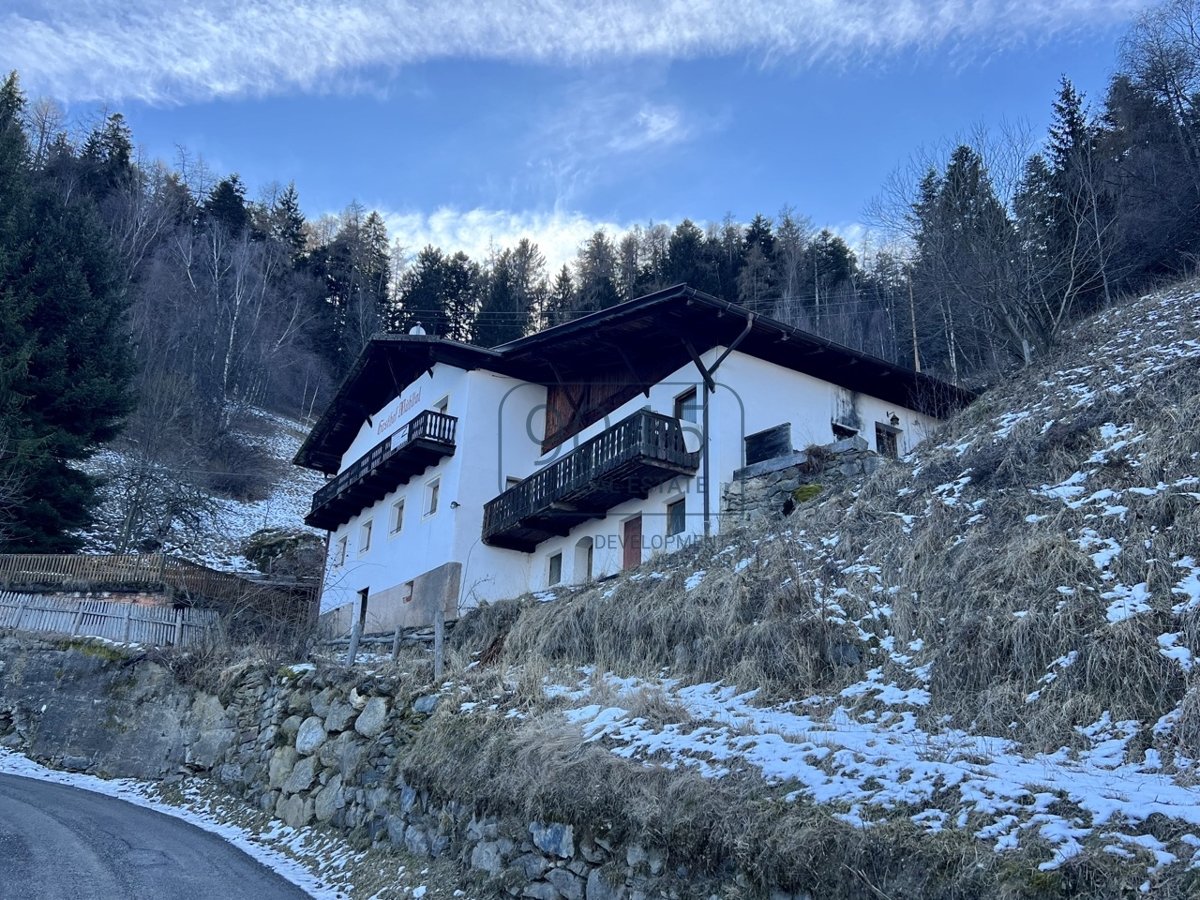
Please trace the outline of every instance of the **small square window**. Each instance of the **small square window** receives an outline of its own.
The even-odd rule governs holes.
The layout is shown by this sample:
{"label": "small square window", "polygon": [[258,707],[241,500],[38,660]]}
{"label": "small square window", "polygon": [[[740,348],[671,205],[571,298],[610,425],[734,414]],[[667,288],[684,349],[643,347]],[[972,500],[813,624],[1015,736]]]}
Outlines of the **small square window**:
{"label": "small square window", "polygon": [[876,447],[877,451],[880,455],[892,458],[898,458],[899,437],[900,433],[899,429],[877,422],[875,427]]}
{"label": "small square window", "polygon": [[522,479],[516,476],[510,476],[505,477],[505,490],[509,489],[521,483]]}
{"label": "small square window", "polygon": [[561,582],[562,578],[562,553],[560,552],[553,555],[549,558],[549,570],[548,585],[555,585]]}
{"label": "small square window", "polygon": [[370,550],[373,525],[373,521],[369,520],[362,524],[360,530],[360,540],[359,553],[364,553]]}
{"label": "small square window", "polygon": [[344,565],[346,561],[348,546],[348,535],[342,535],[337,542],[335,556],[335,565],[340,566]]}
{"label": "small square window", "polygon": [[684,532],[686,527],[686,500],[682,498],[667,505],[667,532],[668,536],[678,535]]}
{"label": "small square window", "polygon": [[440,479],[436,479],[426,484],[426,498],[424,516],[431,516],[435,514],[438,509],[440,489]]}
{"label": "small square window", "polygon": [[391,534],[396,534],[402,531],[404,514],[404,499],[395,501],[392,505]]}
{"label": "small square window", "polygon": [[674,403],[674,417],[683,421],[695,423],[699,421],[700,411],[697,389],[693,387],[684,392],[676,397]]}
{"label": "small square window", "polygon": [[434,406],[434,411],[443,414],[447,414],[449,406],[449,399],[448,395],[437,402]]}

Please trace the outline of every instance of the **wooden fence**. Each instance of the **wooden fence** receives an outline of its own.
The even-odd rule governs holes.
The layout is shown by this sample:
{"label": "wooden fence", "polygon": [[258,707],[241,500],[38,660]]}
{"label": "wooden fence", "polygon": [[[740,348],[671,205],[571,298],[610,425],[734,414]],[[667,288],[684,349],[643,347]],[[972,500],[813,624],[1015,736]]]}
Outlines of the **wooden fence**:
{"label": "wooden fence", "polygon": [[302,606],[311,602],[315,588],[311,585],[282,586],[261,584],[233,574],[213,570],[170,555],[157,554],[74,555],[0,554],[0,590],[23,590],[53,588],[84,590],[166,590],[178,597],[205,601],[231,610],[248,602],[262,605],[277,601],[276,608],[292,603]]}
{"label": "wooden fence", "polygon": [[214,610],[191,608],[174,608],[167,606],[145,606],[122,602],[60,598],[0,591],[0,629],[9,628],[23,631],[106,638],[114,641],[162,646],[193,646],[202,642],[207,631],[217,623],[219,616]]}

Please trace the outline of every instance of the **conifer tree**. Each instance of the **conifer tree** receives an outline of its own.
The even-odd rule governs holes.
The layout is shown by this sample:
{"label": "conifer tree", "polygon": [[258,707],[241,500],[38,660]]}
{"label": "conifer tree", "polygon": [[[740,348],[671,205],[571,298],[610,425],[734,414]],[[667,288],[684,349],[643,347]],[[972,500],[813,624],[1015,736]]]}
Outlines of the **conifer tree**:
{"label": "conifer tree", "polygon": [[21,492],[9,515],[1,548],[7,551],[67,552],[80,545],[74,531],[88,524],[96,500],[94,480],[73,466],[115,435],[130,405],[131,352],[121,321],[125,303],[118,284],[116,262],[90,197],[78,194],[68,203],[30,171],[26,139],[20,124],[24,101],[14,73],[0,87],[0,431],[6,446],[2,465]]}

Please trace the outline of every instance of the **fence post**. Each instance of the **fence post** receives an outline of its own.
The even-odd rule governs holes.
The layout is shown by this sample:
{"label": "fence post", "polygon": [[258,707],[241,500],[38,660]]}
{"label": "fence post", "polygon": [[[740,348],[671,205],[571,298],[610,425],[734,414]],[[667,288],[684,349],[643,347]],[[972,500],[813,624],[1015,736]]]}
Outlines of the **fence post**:
{"label": "fence post", "polygon": [[126,606],[124,621],[124,635],[123,642],[129,644],[132,619],[133,604],[129,602]]}
{"label": "fence post", "polygon": [[356,620],[353,625],[348,649],[347,666],[353,666],[358,649],[359,642],[361,635],[361,624]]}
{"label": "fence post", "polygon": [[73,637],[78,635],[82,622],[84,611],[83,607],[85,601],[79,599],[78,604],[73,620],[71,634],[72,638]]}
{"label": "fence post", "polygon": [[442,677],[444,661],[444,643],[445,633],[444,610],[440,601],[434,613],[434,646],[433,677],[435,683],[440,682]]}
{"label": "fence post", "polygon": [[28,598],[22,598],[19,603],[16,618],[13,626],[14,630],[19,630],[25,613],[28,602]]}
{"label": "fence post", "polygon": [[178,607],[175,611],[175,617],[173,641],[173,646],[179,647],[182,641],[183,623],[183,609]]}
{"label": "fence post", "polygon": [[401,640],[401,627],[397,624],[394,635],[392,645],[392,660],[395,661],[398,659]]}

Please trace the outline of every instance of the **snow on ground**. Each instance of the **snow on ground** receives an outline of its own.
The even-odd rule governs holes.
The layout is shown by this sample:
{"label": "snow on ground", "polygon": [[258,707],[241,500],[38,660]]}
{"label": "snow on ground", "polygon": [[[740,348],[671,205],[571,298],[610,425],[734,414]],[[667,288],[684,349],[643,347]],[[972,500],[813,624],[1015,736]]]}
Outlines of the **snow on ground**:
{"label": "snow on ground", "polygon": [[[927,695],[878,682],[878,670],[871,670],[866,681],[840,692],[843,699],[882,690],[885,712],[864,714],[824,696],[777,706],[754,706],[755,694],[717,683],[682,686],[674,680],[644,681],[605,676],[603,695],[633,699],[643,691],[660,692],[686,710],[692,721],[656,728],[624,707],[590,702],[595,674],[583,671],[579,686],[550,685],[547,694],[579,703],[564,715],[582,729],[586,742],[600,742],[620,756],[670,768],[686,765],[713,779],[752,767],[770,782],[795,787],[790,795],[836,806],[842,819],[862,828],[901,811],[931,832],[952,825],[972,828],[975,836],[1002,852],[1034,834],[1054,848],[1040,868],[1054,869],[1082,850],[1081,840],[1093,835],[1110,842],[1143,845],[1155,838],[1138,830],[1152,814],[1160,814],[1195,828],[1179,840],[1190,847],[1182,861],[1200,869],[1200,816],[1200,789],[1163,774],[1154,753],[1137,763],[1126,760],[1126,749],[1140,727],[1136,722],[1114,722],[1105,717],[1079,732],[1085,748],[1028,755],[1014,742],[950,729],[933,733],[917,726],[916,710],[927,702]],[[1160,847],[1155,864],[1175,861],[1177,855]],[[809,712],[814,704],[826,708],[824,713]]]}
{"label": "snow on ground", "polygon": [[[250,442],[266,451],[279,464],[280,474],[266,498],[258,501],[239,501],[217,496],[211,496],[212,513],[198,530],[178,530],[167,541],[163,550],[218,570],[240,572],[255,572],[254,566],[239,551],[245,539],[258,530],[266,528],[304,529],[323,536],[324,532],[308,529],[302,521],[310,508],[313,494],[326,482],[320,473],[297,467],[292,462],[309,429],[307,424],[264,410],[254,410],[254,415],[262,426],[246,436]],[[96,528],[87,536],[89,552],[109,552],[113,535],[117,529],[115,513],[107,503],[101,510]],[[105,447],[84,465],[90,474],[106,477],[126,466],[123,453],[112,447]]]}

